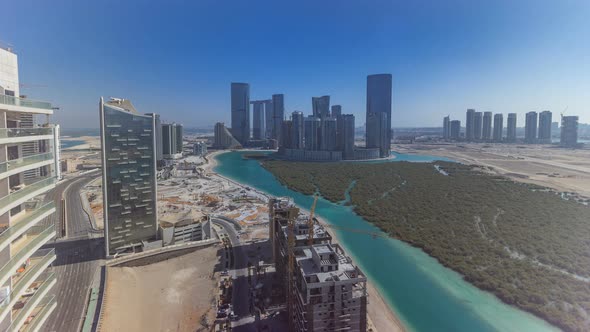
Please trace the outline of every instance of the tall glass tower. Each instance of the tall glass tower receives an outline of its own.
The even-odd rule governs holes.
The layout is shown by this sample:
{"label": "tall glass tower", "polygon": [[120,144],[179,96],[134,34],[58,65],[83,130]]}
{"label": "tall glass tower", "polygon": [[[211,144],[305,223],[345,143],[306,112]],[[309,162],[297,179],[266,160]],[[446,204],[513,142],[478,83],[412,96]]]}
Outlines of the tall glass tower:
{"label": "tall glass tower", "polygon": [[231,83],[231,131],[233,135],[244,147],[250,138],[250,88],[248,83]]}
{"label": "tall glass tower", "polygon": [[157,238],[157,214],[156,149],[155,126],[157,118],[153,115],[142,115],[137,112],[129,100],[121,99],[112,99],[105,103],[101,97],[99,108],[100,114],[102,154],[103,200],[104,211],[106,256],[110,256],[120,252],[134,250],[142,245],[142,241],[151,240]]}
{"label": "tall glass tower", "polygon": [[380,157],[388,157],[390,153],[391,131],[392,90],[392,74],[376,74],[367,76],[367,95],[366,118],[366,146],[369,148],[380,148]]}

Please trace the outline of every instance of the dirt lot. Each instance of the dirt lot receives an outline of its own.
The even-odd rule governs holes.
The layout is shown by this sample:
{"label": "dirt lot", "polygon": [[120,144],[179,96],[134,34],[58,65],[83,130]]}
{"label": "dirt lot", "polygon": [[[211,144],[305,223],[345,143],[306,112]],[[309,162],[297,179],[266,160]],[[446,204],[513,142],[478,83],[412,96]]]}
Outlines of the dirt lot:
{"label": "dirt lot", "polygon": [[215,282],[212,278],[215,265],[219,262],[216,247],[207,247],[185,255],[149,265],[137,267],[108,267],[105,300],[105,312],[102,327],[104,331],[207,331],[206,325],[213,323],[215,315],[213,306],[215,299]]}

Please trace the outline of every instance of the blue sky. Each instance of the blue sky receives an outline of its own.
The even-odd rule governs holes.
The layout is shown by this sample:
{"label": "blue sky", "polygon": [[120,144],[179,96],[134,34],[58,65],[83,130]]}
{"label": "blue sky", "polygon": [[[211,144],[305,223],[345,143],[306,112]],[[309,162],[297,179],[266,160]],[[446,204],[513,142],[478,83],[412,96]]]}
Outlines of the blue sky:
{"label": "blue sky", "polygon": [[567,106],[567,114],[580,116],[581,122],[590,122],[590,1],[419,1],[185,1],[38,1],[20,0],[11,3],[10,11],[3,13],[0,41],[12,44],[19,55],[21,82],[48,86],[20,90],[31,98],[48,100],[61,107],[53,119],[66,127],[98,127],[98,100],[101,95],[130,98],[141,112],[158,112],[164,120],[182,122],[188,126],[207,126],[219,121],[230,122],[230,81],[251,83],[251,99],[269,98],[272,93],[284,93],[286,110],[311,113],[311,97],[330,94],[333,104],[343,104],[343,112],[356,114],[358,126],[364,123],[366,74],[391,73],[393,77],[393,126],[440,126],[444,114],[464,121],[466,108],[502,113],[519,112],[519,126],[524,123],[524,113],[533,110],[552,110],[556,119]]}

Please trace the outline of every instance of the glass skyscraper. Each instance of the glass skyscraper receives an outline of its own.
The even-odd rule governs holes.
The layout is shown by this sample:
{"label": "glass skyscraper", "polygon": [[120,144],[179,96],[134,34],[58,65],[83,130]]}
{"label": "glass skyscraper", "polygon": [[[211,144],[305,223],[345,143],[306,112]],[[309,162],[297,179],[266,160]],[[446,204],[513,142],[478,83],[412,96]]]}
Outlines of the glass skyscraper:
{"label": "glass skyscraper", "polygon": [[245,83],[231,83],[231,130],[232,134],[244,147],[250,138],[250,103],[249,84]]}
{"label": "glass skyscraper", "polygon": [[155,141],[156,119],[154,115],[142,115],[137,112],[129,100],[115,99],[105,102],[101,97],[100,108],[102,156],[104,220],[106,253],[108,257],[120,251],[131,250],[141,246],[142,241],[151,240],[157,238],[157,209],[156,156]]}
{"label": "glass skyscraper", "polygon": [[367,76],[367,96],[366,119],[366,146],[369,148],[380,148],[380,157],[388,157],[390,153],[391,131],[392,90],[392,74],[377,74]]}

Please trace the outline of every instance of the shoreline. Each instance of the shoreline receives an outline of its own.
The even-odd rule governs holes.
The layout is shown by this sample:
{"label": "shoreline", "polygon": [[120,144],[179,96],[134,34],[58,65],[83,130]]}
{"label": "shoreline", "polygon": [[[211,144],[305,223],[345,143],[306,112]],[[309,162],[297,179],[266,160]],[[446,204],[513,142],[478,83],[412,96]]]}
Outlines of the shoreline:
{"label": "shoreline", "polygon": [[[374,284],[366,274],[367,280],[367,293],[368,297],[367,306],[367,313],[370,321],[377,331],[382,332],[403,332],[407,331],[399,318],[389,304],[383,298]],[[206,156],[208,161],[203,167],[204,171],[209,174],[231,182],[243,188],[247,186],[232,179],[226,177],[214,171],[214,169],[218,164],[216,157],[224,153],[232,152],[229,150],[218,150]],[[326,227],[330,229],[333,242],[343,246],[349,252],[348,248],[341,242],[336,233],[330,227]],[[323,225],[330,225],[321,217],[316,215],[315,218]],[[301,211],[309,215],[310,211],[306,208],[296,204]],[[250,188],[267,197],[273,196],[253,188]],[[358,266],[352,257],[354,264]]]}

